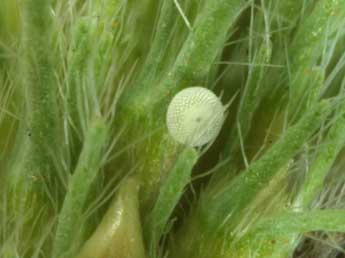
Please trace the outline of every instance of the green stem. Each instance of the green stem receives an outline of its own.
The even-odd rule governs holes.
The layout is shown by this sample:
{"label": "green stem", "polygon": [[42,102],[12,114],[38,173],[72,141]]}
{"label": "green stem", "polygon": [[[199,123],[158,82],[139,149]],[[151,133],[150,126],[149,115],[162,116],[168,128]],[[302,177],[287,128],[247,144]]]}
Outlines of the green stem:
{"label": "green stem", "polygon": [[27,120],[28,128],[31,134],[30,138],[32,143],[36,147],[38,159],[46,159],[47,155],[47,146],[58,146],[58,140],[56,136],[58,135],[58,116],[57,99],[58,89],[57,84],[54,78],[54,74],[53,57],[51,53],[51,42],[50,38],[52,29],[50,15],[50,1],[42,0],[26,0],[24,7],[24,31],[25,57],[24,61],[25,65],[25,78],[24,80],[26,92],[27,114]]}
{"label": "green stem", "polygon": [[157,27],[155,31],[155,35],[148,55],[138,80],[139,85],[140,83],[140,88],[144,88],[146,89],[150,88],[157,78],[161,75],[163,66],[162,64],[169,42],[172,33],[171,29],[174,25],[176,17],[178,14],[175,6],[173,0],[164,0],[160,11],[160,15],[157,23]]}
{"label": "green stem", "polygon": [[217,0],[209,3],[198,16],[195,22],[194,26],[182,48],[171,70],[163,78],[161,82],[144,89],[137,86],[132,89],[131,96],[128,100],[130,104],[126,103],[126,105],[132,108],[134,113],[145,114],[150,114],[157,103],[162,103],[161,101],[167,101],[167,98],[186,86],[198,85],[205,78],[224,43],[226,39],[228,30],[234,23],[242,11],[248,4],[248,0]]}
{"label": "green stem", "polygon": [[[21,5],[22,9],[21,15],[23,27],[21,66],[18,82],[20,83],[24,99],[24,109],[16,137],[16,141],[10,161],[10,168],[6,178],[6,185],[8,192],[9,214],[15,218],[18,236],[18,252],[31,252],[25,245],[26,241],[34,239],[34,234],[46,226],[46,221],[50,218],[55,202],[54,198],[58,198],[60,184],[57,173],[61,173],[56,163],[62,159],[62,133],[58,107],[58,85],[55,78],[54,55],[54,48],[51,40],[54,29],[51,17],[51,0],[24,0]],[[47,207],[42,213],[42,207]]]}
{"label": "green stem", "polygon": [[273,217],[265,218],[257,223],[252,229],[233,246],[230,246],[229,252],[234,254],[234,257],[247,257],[254,252],[258,258],[281,258],[290,256],[293,251],[296,247],[296,244],[301,234],[313,231],[345,232],[345,210],[312,210],[314,211],[302,212],[286,212],[278,214]]}
{"label": "green stem", "polygon": [[8,186],[15,194],[14,198],[20,202],[21,208],[27,208],[33,205],[34,200],[40,202],[42,198],[46,198],[46,187],[49,182],[54,182],[58,171],[55,165],[57,160],[61,160],[61,144],[62,140],[61,125],[58,108],[58,86],[55,77],[54,60],[52,52],[51,32],[53,28],[50,13],[50,1],[42,0],[25,0],[23,3],[22,18],[23,16],[23,39],[22,78],[19,82],[23,85],[25,100],[25,109],[22,122],[17,137],[15,158],[13,158],[13,166],[11,169]]}
{"label": "green stem", "polygon": [[343,115],[337,119],[329,130],[327,135],[321,144],[319,151],[312,164],[311,163],[311,168],[307,175],[304,185],[301,191],[301,195],[303,206],[306,208],[310,206],[322,188],[323,183],[325,178],[338,155],[345,143],[345,118]]}
{"label": "green stem", "polygon": [[289,235],[299,233],[305,233],[313,231],[345,232],[345,210],[313,210],[315,211],[301,212],[292,212],[286,213],[276,216],[273,218],[263,220],[249,235],[253,237],[263,237],[261,236],[278,238],[285,235]]}
{"label": "green stem", "polygon": [[[264,188],[276,173],[292,158],[297,154],[301,147],[308,139],[311,135],[321,124],[325,117],[331,111],[331,106],[329,102],[325,101],[316,106],[310,111],[295,125],[288,129],[278,142],[273,145],[260,159],[251,164],[247,170],[242,173],[216,195],[212,196],[212,200],[206,199],[203,203],[203,209],[207,218],[208,224],[214,229],[225,224],[235,225],[241,217],[243,210],[255,197],[260,190]],[[228,214],[232,214],[231,218]]]}
{"label": "green stem", "polygon": [[57,228],[55,238],[53,244],[53,258],[64,258],[71,257],[76,250],[78,241],[80,241],[78,233],[81,233],[83,209],[88,194],[92,183],[101,165],[102,153],[107,136],[107,131],[106,126],[101,119],[96,119],[91,125],[85,137],[84,145],[76,168],[68,184],[68,190],[61,210],[59,215]]}
{"label": "green stem", "polygon": [[83,132],[83,130],[86,126],[86,119],[82,107],[82,101],[84,98],[83,93],[83,84],[88,82],[87,77],[88,66],[92,60],[90,59],[91,47],[91,42],[93,38],[95,30],[95,25],[91,22],[93,22],[92,18],[82,18],[77,23],[72,30],[72,47],[69,53],[68,60],[68,65],[67,78],[68,82],[67,87],[67,93],[66,110],[68,111],[69,119],[71,125],[70,129],[71,133],[70,138],[71,164],[71,168],[73,170],[80,151]]}
{"label": "green stem", "polygon": [[155,257],[155,253],[158,249],[158,243],[163,234],[164,230],[167,226],[170,217],[181,197],[187,184],[190,184],[192,169],[198,158],[198,152],[193,148],[186,148],[179,156],[175,164],[175,165],[162,186],[157,200],[152,210],[147,219],[147,226],[145,232],[148,232],[148,239],[150,253],[152,257]]}
{"label": "green stem", "polygon": [[310,82],[310,76],[313,67],[318,61],[319,56],[322,52],[323,44],[325,44],[325,39],[330,35],[329,26],[335,20],[342,15],[345,7],[345,1],[343,0],[335,1],[321,0],[316,3],[315,8],[309,16],[304,19],[299,28],[292,43],[289,47],[290,49],[289,53],[292,57],[290,66],[291,72],[290,79],[291,77],[290,96],[289,105],[291,116],[298,110],[300,114],[303,113],[304,106],[303,97],[308,97],[313,88]]}

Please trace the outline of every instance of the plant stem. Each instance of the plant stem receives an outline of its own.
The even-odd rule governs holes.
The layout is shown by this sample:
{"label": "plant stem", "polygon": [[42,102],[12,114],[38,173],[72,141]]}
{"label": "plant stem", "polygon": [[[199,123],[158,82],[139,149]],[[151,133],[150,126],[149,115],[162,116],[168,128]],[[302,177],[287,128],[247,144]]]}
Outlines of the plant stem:
{"label": "plant stem", "polygon": [[289,105],[291,116],[297,110],[302,114],[304,108],[303,97],[308,97],[310,93],[308,92],[313,89],[312,84],[310,83],[310,76],[313,66],[317,64],[317,60],[322,52],[322,45],[324,44],[326,38],[330,35],[332,31],[328,31],[329,24],[343,14],[342,13],[345,7],[345,0],[339,0],[332,1],[326,0],[321,0],[316,2],[316,5],[310,16],[305,18],[300,26],[290,47],[291,63],[290,65],[291,69],[291,74],[290,76],[291,80]]}
{"label": "plant stem", "polygon": [[[299,151],[301,147],[308,139],[311,135],[321,124],[324,120],[326,115],[331,111],[331,106],[329,102],[325,101],[316,106],[310,111],[295,125],[287,130],[280,140],[271,147],[261,158],[250,165],[248,169],[235,178],[231,183],[214,196],[212,196],[212,200],[207,199],[203,204],[203,209],[207,218],[207,223],[212,229],[216,229],[226,224],[235,225],[241,217],[241,213],[246,206],[254,199],[259,190],[263,189],[277,172]],[[228,214],[232,214],[231,218]]]}
{"label": "plant stem", "polygon": [[68,184],[68,190],[63,205],[58,218],[58,223],[55,238],[53,244],[53,258],[65,258],[73,256],[78,247],[79,239],[83,223],[82,218],[84,205],[92,183],[94,180],[101,165],[102,153],[107,137],[107,129],[102,119],[96,118],[91,125],[86,135],[84,144],[78,162],[77,166]]}
{"label": "plant stem", "polygon": [[185,148],[179,156],[172,170],[169,174],[168,177],[160,189],[160,192],[156,202],[152,210],[147,219],[147,226],[145,229],[148,235],[148,239],[150,254],[154,258],[158,248],[158,243],[163,234],[164,230],[167,226],[170,217],[181,197],[187,184],[190,184],[192,169],[198,158],[198,152],[193,148]]}
{"label": "plant stem", "polygon": [[219,53],[219,50],[226,39],[228,30],[234,23],[242,11],[248,4],[248,0],[216,0],[209,3],[198,16],[196,20],[193,28],[183,46],[171,70],[162,78],[161,82],[150,86],[149,88],[141,88],[137,85],[132,89],[131,94],[128,100],[131,104],[125,104],[140,114],[150,114],[157,103],[162,104],[162,100],[166,104],[167,98],[170,97],[179,90],[185,87],[196,85],[201,82],[205,78],[211,67],[213,62]]}
{"label": "plant stem", "polygon": [[325,178],[338,155],[345,143],[345,118],[342,114],[334,123],[330,129],[322,144],[321,145],[317,155],[314,160],[308,173],[303,187],[300,194],[302,201],[304,207],[307,208],[311,205],[313,201],[322,188],[323,183]]}
{"label": "plant stem", "polygon": [[25,0],[23,3],[22,17],[23,15],[23,49],[22,68],[23,76],[20,82],[23,86],[23,90],[25,98],[25,108],[24,115],[25,119],[22,120],[17,138],[17,150],[10,176],[8,186],[15,194],[14,198],[19,200],[21,208],[29,208],[34,200],[39,203],[46,196],[46,192],[47,183],[55,180],[58,170],[55,165],[57,160],[61,159],[61,139],[62,135],[61,131],[58,107],[58,87],[54,75],[54,55],[52,51],[51,37],[52,25],[50,14],[50,0]]}
{"label": "plant stem", "polygon": [[261,222],[257,227],[253,229],[253,233],[250,233],[250,236],[256,237],[269,236],[276,238],[287,235],[298,233],[305,233],[313,231],[345,232],[345,210],[312,210],[314,211],[302,212],[289,212],[278,215],[272,218],[266,219]]}

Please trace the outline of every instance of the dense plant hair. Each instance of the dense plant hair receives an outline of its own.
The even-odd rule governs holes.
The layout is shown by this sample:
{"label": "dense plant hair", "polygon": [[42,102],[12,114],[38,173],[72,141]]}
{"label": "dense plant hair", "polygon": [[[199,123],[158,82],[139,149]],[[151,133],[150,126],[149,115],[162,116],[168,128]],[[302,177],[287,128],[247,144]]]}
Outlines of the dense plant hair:
{"label": "dense plant hair", "polygon": [[344,190],[345,98],[345,0],[65,0],[0,0],[0,257],[17,258],[269,258],[305,257],[338,258],[344,253],[345,197]]}

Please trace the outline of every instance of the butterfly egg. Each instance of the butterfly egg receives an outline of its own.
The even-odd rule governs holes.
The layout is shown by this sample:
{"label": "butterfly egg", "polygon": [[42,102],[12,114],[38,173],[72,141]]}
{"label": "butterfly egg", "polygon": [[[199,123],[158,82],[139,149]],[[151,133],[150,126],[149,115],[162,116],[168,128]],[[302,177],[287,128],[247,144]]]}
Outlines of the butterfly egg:
{"label": "butterfly egg", "polygon": [[166,119],[167,127],[170,134],[177,142],[194,147],[199,147],[215,139],[219,133],[223,123],[225,115],[224,114],[225,108],[218,97],[211,91],[202,87],[189,87],[181,91],[174,96],[168,107]]}

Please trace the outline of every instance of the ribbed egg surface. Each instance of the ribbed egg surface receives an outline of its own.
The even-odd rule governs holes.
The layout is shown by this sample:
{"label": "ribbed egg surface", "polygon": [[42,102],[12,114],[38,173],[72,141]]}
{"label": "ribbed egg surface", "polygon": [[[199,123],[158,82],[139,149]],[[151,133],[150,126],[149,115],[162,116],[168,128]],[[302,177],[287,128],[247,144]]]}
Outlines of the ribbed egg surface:
{"label": "ribbed egg surface", "polygon": [[168,129],[172,137],[180,143],[195,147],[201,146],[215,139],[217,136],[222,126],[224,119],[224,107],[218,97],[211,91],[202,87],[191,87],[183,90],[176,94],[169,105],[166,120]]}

